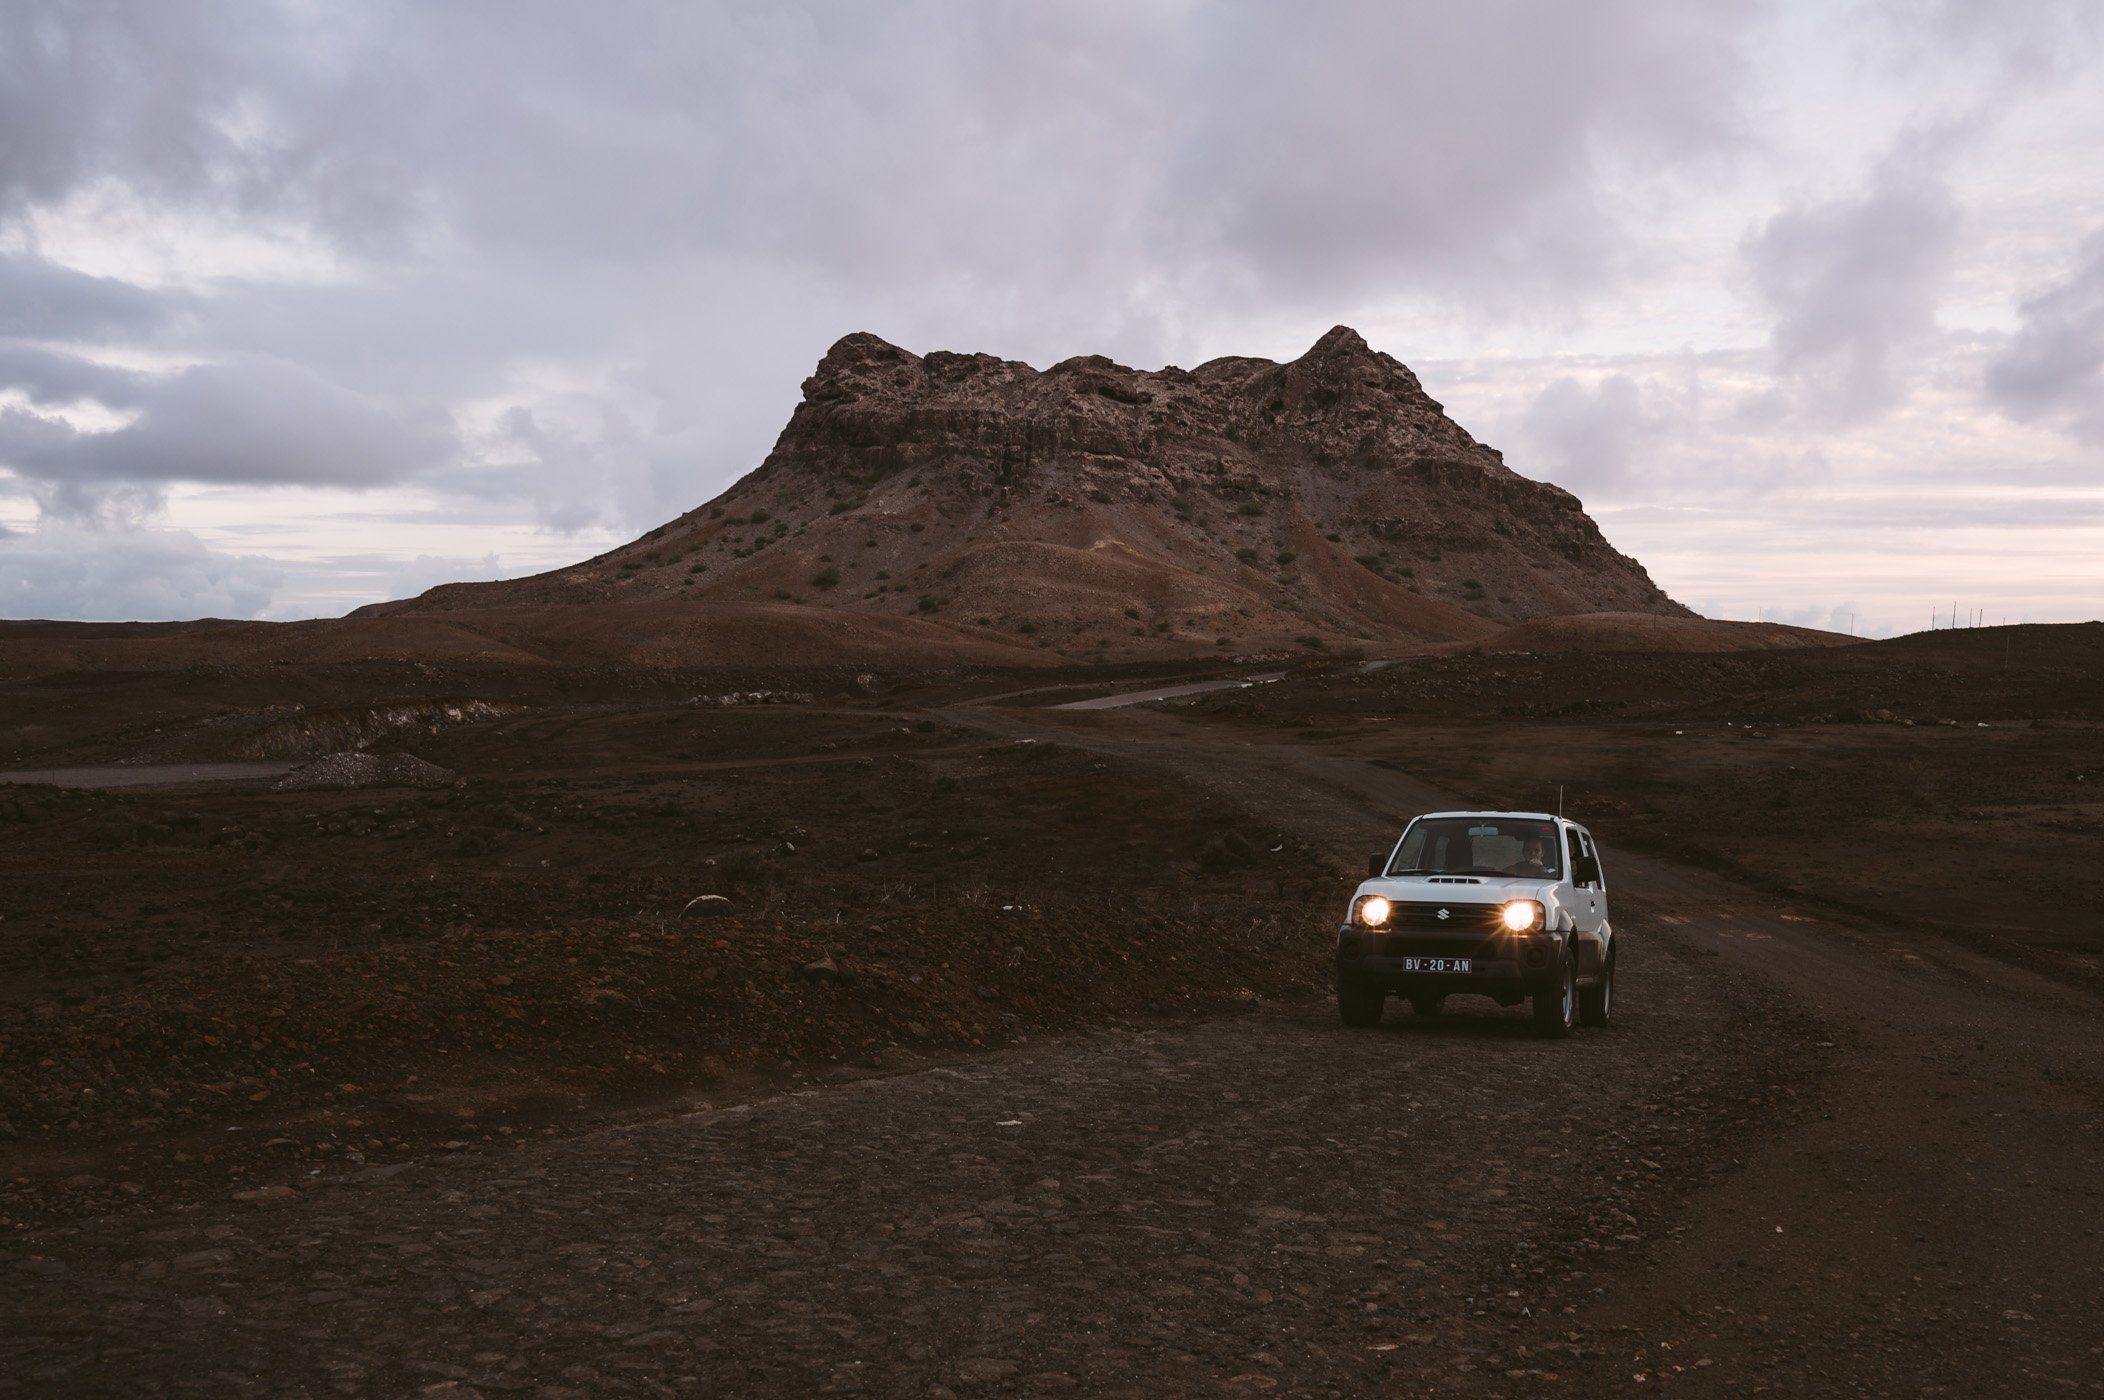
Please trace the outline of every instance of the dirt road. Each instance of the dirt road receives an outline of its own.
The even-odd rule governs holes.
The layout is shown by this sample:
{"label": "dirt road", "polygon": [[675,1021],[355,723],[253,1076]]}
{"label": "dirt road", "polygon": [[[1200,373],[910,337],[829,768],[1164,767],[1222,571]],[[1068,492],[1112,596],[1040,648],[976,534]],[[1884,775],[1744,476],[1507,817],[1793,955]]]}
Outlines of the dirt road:
{"label": "dirt road", "polygon": [[[1462,1011],[1424,1022],[1395,1007],[1380,1031],[1345,1033],[1327,1005],[1270,1006],[1229,1020],[1111,1029],[573,1139],[395,1163],[343,1184],[138,1221],[91,1220],[16,1237],[0,1260],[0,1394],[1125,1395],[2059,1394],[2104,1392],[2096,1180],[2104,1067],[2094,1002],[1935,944],[1867,936],[1674,865],[1609,853],[1623,953],[1617,1026],[1553,1044],[1531,1038],[1523,1012]],[[1442,797],[1350,753],[1256,744],[1165,715],[975,711],[971,723],[1164,765],[1262,805],[1293,833],[1355,854]],[[1328,929],[1309,929],[1309,957],[1325,957]]]}

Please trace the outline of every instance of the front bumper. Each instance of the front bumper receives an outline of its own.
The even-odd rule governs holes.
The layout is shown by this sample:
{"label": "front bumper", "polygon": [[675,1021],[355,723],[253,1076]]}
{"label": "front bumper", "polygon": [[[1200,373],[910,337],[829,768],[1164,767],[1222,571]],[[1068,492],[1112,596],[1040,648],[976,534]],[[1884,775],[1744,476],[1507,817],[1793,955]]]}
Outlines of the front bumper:
{"label": "front bumper", "polygon": [[[1480,992],[1506,1000],[1558,989],[1563,933],[1546,931],[1518,934],[1471,931],[1445,935],[1416,930],[1393,933],[1346,924],[1339,929],[1337,951],[1338,975],[1404,993],[1415,991]],[[1411,961],[1468,958],[1471,969],[1465,973],[1415,970]]]}

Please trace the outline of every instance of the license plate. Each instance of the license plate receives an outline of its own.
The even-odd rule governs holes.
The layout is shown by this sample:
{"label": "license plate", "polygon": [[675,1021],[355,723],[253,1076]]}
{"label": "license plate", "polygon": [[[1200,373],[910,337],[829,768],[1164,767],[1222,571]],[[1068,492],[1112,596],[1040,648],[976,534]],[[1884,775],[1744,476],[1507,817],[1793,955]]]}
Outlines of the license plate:
{"label": "license plate", "polygon": [[1404,957],[1402,970],[1406,972],[1451,973],[1471,973],[1473,959],[1465,958],[1415,957]]}

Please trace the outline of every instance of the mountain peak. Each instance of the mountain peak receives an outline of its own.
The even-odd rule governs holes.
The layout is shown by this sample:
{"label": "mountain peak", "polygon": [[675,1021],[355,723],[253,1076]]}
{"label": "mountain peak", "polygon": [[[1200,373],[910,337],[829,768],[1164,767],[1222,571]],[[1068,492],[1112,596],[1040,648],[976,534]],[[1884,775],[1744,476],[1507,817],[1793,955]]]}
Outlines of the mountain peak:
{"label": "mountain peak", "polygon": [[1323,360],[1342,357],[1359,358],[1372,358],[1375,353],[1361,335],[1349,326],[1337,325],[1323,335],[1301,358],[1301,362]]}

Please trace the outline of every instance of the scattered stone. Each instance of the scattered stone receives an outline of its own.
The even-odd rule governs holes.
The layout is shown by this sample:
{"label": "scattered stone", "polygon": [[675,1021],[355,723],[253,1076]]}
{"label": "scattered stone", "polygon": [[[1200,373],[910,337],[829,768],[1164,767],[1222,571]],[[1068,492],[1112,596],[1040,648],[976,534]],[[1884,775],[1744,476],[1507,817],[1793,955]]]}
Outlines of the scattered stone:
{"label": "scattered stone", "polygon": [[278,791],[341,789],[376,787],[446,788],[460,784],[457,773],[408,754],[333,753],[331,754],[303,765],[280,778],[273,786]]}
{"label": "scattered stone", "polygon": [[256,1203],[272,1203],[297,1199],[300,1193],[294,1188],[286,1185],[274,1185],[234,1193],[234,1200]]}

